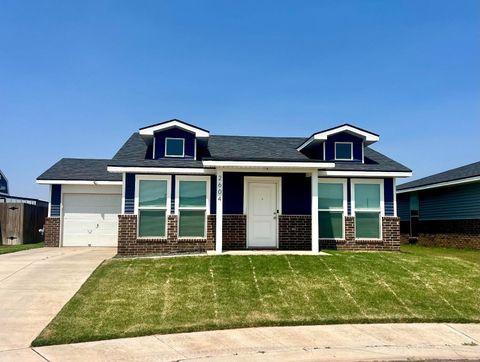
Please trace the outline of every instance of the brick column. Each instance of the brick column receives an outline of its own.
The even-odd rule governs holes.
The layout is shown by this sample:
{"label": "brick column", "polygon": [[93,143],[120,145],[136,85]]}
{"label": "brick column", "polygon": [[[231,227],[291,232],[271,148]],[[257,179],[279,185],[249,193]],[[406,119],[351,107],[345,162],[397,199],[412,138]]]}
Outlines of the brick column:
{"label": "brick column", "polygon": [[45,220],[44,230],[45,234],[44,241],[45,246],[50,247],[58,247],[60,243],[60,217],[47,217]]}
{"label": "brick column", "polygon": [[382,223],[383,235],[382,235],[384,246],[383,244],[384,250],[400,251],[400,217],[382,217]]}

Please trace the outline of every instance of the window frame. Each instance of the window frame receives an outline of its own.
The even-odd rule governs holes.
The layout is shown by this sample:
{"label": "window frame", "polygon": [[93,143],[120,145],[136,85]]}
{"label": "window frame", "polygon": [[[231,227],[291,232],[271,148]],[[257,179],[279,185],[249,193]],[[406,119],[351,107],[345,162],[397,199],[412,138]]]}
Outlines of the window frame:
{"label": "window frame", "polygon": [[[137,215],[137,231],[136,233],[137,239],[167,239],[168,225],[168,217],[171,213],[171,175],[135,175],[135,191],[134,214]],[[141,180],[162,181],[167,181],[166,198],[166,203],[165,207],[153,206],[139,206],[140,184]],[[165,232],[164,236],[140,236],[140,210],[165,210]]]}
{"label": "window frame", "polygon": [[[210,207],[211,199],[210,201],[211,181],[211,176],[190,176],[182,175],[175,177],[175,214],[177,217],[177,238],[180,240],[186,240],[184,239],[193,240],[197,239],[199,240],[203,240],[207,238],[207,230],[208,228],[207,223],[208,219],[208,215],[210,215]],[[206,181],[206,203],[205,207],[194,207],[190,206],[186,207],[180,207],[180,181]],[[186,236],[180,237],[180,210],[193,211],[205,211],[204,234],[203,236]]]}
{"label": "window frame", "polygon": [[[334,150],[335,160],[344,161],[351,161],[354,159],[353,156],[353,142],[335,142],[334,145]],[[351,154],[350,158],[337,158],[337,144],[346,144],[350,145],[351,153]]]}
{"label": "window frame", "polygon": [[[317,212],[323,211],[330,212],[337,212],[342,211],[342,238],[323,238],[319,236],[319,240],[345,240],[345,218],[348,214],[348,196],[347,179],[343,178],[318,178],[318,185],[322,184],[342,184],[343,196],[342,208],[329,209],[321,208],[318,201],[318,208]],[[320,222],[318,226],[320,228]]]}
{"label": "window frame", "polygon": [[[379,213],[379,238],[357,238],[357,230],[356,226],[355,227],[355,239],[360,240],[380,241],[383,240],[383,233],[382,220],[385,215],[384,200],[384,179],[351,179],[351,213],[355,218],[356,212],[364,212]],[[376,184],[380,185],[379,189],[380,195],[380,204],[379,209],[365,209],[363,208],[357,209],[355,203],[355,184]],[[355,220],[355,225],[356,225],[356,219]]]}
{"label": "window frame", "polygon": [[[181,158],[185,157],[185,138],[171,137],[166,137],[165,140],[165,149],[164,151],[165,157],[176,157]],[[181,140],[182,142],[182,155],[171,155],[167,153],[167,151],[168,147],[167,147],[169,139],[170,140]]]}

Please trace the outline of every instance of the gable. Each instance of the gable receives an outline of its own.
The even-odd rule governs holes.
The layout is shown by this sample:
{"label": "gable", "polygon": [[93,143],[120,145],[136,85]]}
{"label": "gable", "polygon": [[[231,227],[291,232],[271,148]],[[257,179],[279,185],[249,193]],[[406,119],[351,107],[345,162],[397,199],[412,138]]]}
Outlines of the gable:
{"label": "gable", "polygon": [[178,127],[174,127],[164,130],[155,132],[153,140],[153,159],[160,159],[164,158],[169,157],[166,153],[167,140],[171,139],[184,141],[184,153],[182,158],[195,159],[196,153],[196,139],[195,134],[179,128]]}

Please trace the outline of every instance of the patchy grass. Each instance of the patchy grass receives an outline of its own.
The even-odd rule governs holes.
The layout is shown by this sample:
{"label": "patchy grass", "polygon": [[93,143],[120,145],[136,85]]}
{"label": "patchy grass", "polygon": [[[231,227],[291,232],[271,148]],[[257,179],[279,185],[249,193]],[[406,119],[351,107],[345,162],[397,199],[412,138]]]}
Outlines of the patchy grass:
{"label": "patchy grass", "polygon": [[116,259],[107,261],[98,268],[77,293],[32,344],[36,346],[165,333],[258,326],[342,323],[404,322],[480,322],[480,251],[460,251],[447,249],[407,246],[402,253],[376,252],[372,253],[332,252],[332,256],[216,256],[151,259]]}
{"label": "patchy grass", "polygon": [[40,243],[23,244],[17,245],[0,245],[0,255],[3,254],[11,253],[30,249],[39,248],[43,247],[44,243],[42,242],[38,242]]}

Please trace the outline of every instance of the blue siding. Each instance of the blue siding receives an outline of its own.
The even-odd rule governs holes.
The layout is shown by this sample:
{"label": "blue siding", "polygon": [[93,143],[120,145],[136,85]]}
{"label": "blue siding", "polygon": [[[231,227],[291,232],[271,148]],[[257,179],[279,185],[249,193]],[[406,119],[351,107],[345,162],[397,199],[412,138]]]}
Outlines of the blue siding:
{"label": "blue siding", "polygon": [[240,173],[228,173],[226,172],[222,175],[224,176],[223,189],[223,214],[243,214],[244,183],[244,174]]}
{"label": "blue siding", "polygon": [[195,157],[195,136],[194,134],[178,128],[171,128],[166,130],[155,133],[155,159],[165,158],[165,140],[167,137],[178,138],[185,138],[185,158],[191,159]]}
{"label": "blue siding", "polygon": [[394,183],[392,178],[385,178],[384,181],[384,211],[386,216],[394,216]]}
{"label": "blue siding", "polygon": [[51,202],[50,216],[55,217],[61,216],[60,215],[61,195],[61,185],[55,184],[56,185],[51,185],[51,198],[50,202]]}
{"label": "blue siding", "polygon": [[349,177],[347,180],[347,213],[348,215],[352,215],[352,210],[351,193],[351,180]]}
{"label": "blue siding", "polygon": [[211,177],[210,183],[211,181],[210,188],[210,214],[215,214],[216,212],[216,177],[217,176],[213,175]]}
{"label": "blue siding", "polygon": [[171,175],[171,191],[170,200],[171,198],[170,206],[170,210],[171,214],[174,214],[175,212],[175,201],[176,183],[176,175]]}
{"label": "blue siding", "polygon": [[451,187],[446,187],[422,191],[419,192],[420,216],[420,220],[444,220],[467,219],[476,219],[480,218],[480,183],[467,184]]}
{"label": "blue siding", "polygon": [[135,174],[129,173],[127,173],[125,177],[125,204],[124,206],[125,214],[133,214],[134,212],[135,194]]}
{"label": "blue siding", "polygon": [[362,161],[363,143],[363,139],[344,132],[335,134],[328,137],[328,138],[325,142],[325,160],[335,160],[335,142],[353,142],[353,159],[356,161]]}
{"label": "blue siding", "polygon": [[400,216],[401,221],[409,221],[410,219],[410,198],[408,193],[406,194],[398,194],[397,197],[397,214],[399,218]]}

